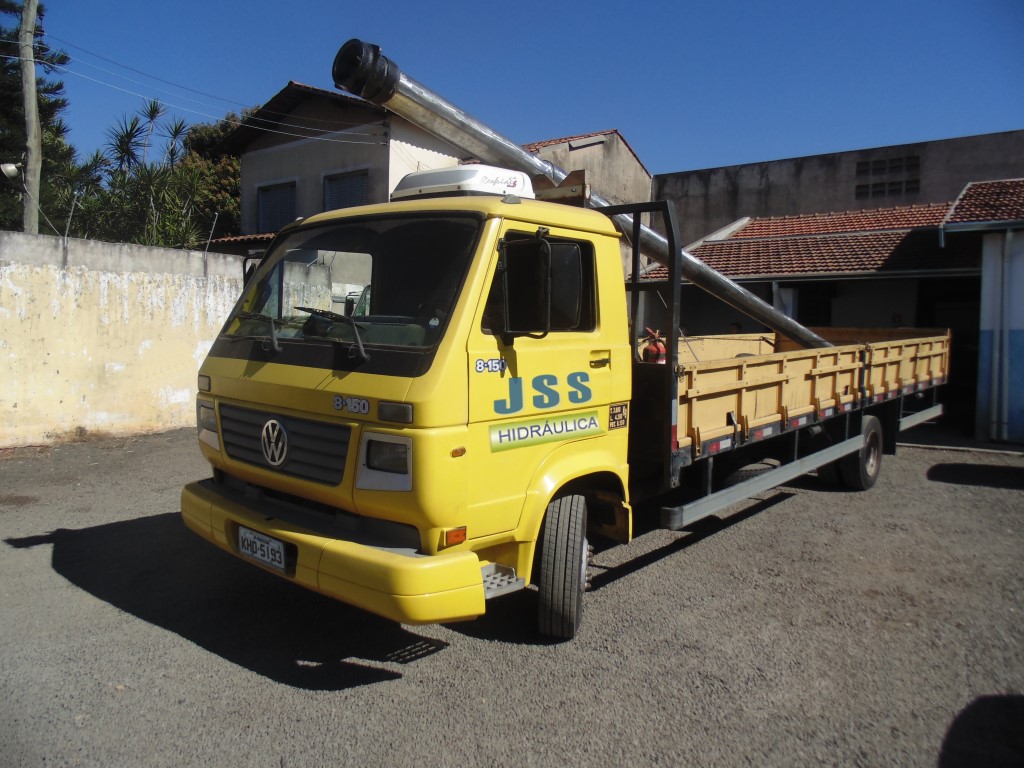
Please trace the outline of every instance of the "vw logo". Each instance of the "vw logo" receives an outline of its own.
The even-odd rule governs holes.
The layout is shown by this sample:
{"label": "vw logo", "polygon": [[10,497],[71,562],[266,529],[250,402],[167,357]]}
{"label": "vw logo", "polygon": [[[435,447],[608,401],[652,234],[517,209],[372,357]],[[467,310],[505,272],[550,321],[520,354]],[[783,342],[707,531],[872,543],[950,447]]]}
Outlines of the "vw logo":
{"label": "vw logo", "polygon": [[263,455],[270,465],[276,467],[280,466],[286,459],[288,444],[287,434],[283,425],[275,419],[271,419],[264,424],[261,434],[261,442]]}

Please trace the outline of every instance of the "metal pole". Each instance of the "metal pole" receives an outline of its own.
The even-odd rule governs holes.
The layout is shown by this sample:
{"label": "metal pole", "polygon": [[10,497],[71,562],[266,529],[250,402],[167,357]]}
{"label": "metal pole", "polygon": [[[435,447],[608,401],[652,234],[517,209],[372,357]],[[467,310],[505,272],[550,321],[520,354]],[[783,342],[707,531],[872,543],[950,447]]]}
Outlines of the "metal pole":
{"label": "metal pole", "polygon": [[[546,177],[558,184],[568,175],[566,171],[532,154],[402,73],[396,64],[381,54],[379,47],[353,38],[341,47],[334,61],[333,76],[336,86],[390,110],[416,125],[488,163]],[[736,309],[805,347],[812,348],[827,347],[831,344],[701,261],[682,249],[682,276]],[[641,246],[661,264],[668,266],[671,262],[667,239],[648,227],[640,225]],[[623,214],[612,218],[624,234],[631,233],[632,217]],[[611,205],[608,200],[595,193],[591,197],[596,206]]]}

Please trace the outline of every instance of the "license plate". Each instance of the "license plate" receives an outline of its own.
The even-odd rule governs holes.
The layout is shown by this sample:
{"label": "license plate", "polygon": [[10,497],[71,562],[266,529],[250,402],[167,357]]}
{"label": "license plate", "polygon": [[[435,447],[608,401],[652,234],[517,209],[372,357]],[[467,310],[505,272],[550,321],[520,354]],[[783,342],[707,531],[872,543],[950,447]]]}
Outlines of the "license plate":
{"label": "license plate", "polygon": [[280,541],[242,526],[238,528],[238,544],[240,552],[246,556],[271,567],[281,571],[285,570],[285,555],[284,544]]}

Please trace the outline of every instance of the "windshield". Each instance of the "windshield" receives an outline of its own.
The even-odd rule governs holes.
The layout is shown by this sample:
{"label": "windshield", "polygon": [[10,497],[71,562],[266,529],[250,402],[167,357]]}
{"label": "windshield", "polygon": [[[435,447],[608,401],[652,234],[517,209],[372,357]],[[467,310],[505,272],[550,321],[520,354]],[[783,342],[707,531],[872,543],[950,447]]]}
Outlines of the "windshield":
{"label": "windshield", "polygon": [[326,343],[347,346],[351,358],[368,361],[376,348],[430,349],[440,340],[465,275],[480,229],[480,219],[467,216],[419,216],[373,217],[346,219],[295,231],[279,239],[248,284],[223,333],[226,339],[263,339],[276,353],[294,346]]}

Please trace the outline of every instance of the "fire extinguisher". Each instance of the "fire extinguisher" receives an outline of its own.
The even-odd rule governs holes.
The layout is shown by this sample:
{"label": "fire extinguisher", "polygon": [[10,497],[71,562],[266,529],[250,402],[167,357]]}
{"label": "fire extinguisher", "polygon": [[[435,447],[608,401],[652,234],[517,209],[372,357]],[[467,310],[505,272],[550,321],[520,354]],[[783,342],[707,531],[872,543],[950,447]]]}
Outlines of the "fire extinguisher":
{"label": "fire extinguisher", "polygon": [[645,328],[648,334],[644,339],[645,345],[642,349],[641,354],[642,362],[664,364],[667,360],[667,349],[664,338],[660,335],[660,331]]}

